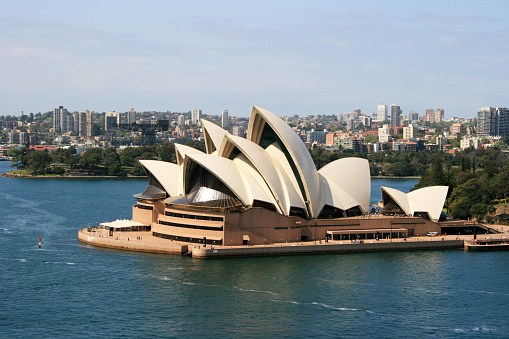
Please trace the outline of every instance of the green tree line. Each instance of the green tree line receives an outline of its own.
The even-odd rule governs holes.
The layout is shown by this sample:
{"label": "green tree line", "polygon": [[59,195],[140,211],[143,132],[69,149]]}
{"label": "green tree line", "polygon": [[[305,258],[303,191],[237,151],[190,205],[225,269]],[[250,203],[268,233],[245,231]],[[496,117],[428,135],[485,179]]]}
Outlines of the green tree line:
{"label": "green tree line", "polygon": [[[146,175],[138,160],[158,160],[176,163],[174,143],[168,142],[149,146],[135,147],[127,147],[118,153],[114,147],[110,147],[105,149],[97,148],[89,148],[85,152],[78,154],[75,147],[63,148],[58,148],[50,152],[41,150],[31,150],[27,148],[13,148],[8,151],[8,155],[12,157],[12,166],[19,170],[25,170],[28,174],[35,175],[62,175],[68,173],[84,172],[94,175],[124,176],[128,175],[141,176]],[[205,151],[205,146],[203,141],[191,141],[187,145]]]}

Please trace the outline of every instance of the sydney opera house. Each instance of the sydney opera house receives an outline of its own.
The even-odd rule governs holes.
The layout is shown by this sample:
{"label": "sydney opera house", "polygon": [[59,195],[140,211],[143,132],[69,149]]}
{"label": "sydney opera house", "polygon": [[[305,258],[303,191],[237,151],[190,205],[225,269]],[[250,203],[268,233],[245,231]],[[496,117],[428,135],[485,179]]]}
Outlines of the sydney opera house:
{"label": "sydney opera house", "polygon": [[425,234],[432,231],[440,232],[440,227],[436,222],[440,217],[448,187],[437,186],[414,191],[408,194],[386,187],[382,188],[381,214],[377,216],[370,215],[370,199],[371,189],[369,165],[367,159],[347,158],[337,160],[317,170],[307,148],[291,127],[274,114],[262,108],[253,106],[246,139],[232,135],[213,123],[202,120],[207,153],[187,146],[175,144],[177,163],[148,160],[140,161],[148,176],[148,187],[141,193],[135,195],[137,202],[133,207],[133,221],[150,229],[152,236],[175,241],[216,245],[253,245],[335,239],[339,240],[408,237]]}

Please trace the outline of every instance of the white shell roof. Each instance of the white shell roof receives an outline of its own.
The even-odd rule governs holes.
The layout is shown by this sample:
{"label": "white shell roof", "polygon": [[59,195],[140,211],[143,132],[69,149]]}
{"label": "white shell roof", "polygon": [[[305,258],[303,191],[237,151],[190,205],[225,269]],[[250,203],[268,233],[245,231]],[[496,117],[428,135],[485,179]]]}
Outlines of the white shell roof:
{"label": "white shell roof", "polygon": [[[208,155],[219,149],[221,145],[223,139],[225,135],[230,135],[230,133],[217,125],[213,123],[203,119],[200,120],[204,129],[205,142]],[[211,148],[212,144],[214,149]]]}
{"label": "white shell roof", "polygon": [[307,214],[307,209],[302,195],[299,188],[296,177],[294,175],[290,165],[281,149],[276,145],[278,144],[274,144],[267,147],[266,152],[270,157],[274,163],[277,169],[279,177],[281,178],[282,184],[285,188],[284,192],[287,203],[285,207],[286,214],[289,214],[291,207],[297,207],[303,209]]}
{"label": "white shell roof", "polygon": [[[387,187],[381,186],[381,189],[382,193],[385,192],[394,199],[394,200],[402,209],[407,215],[413,215],[413,210],[409,200],[407,194],[399,190]],[[383,198],[383,193],[382,196]]]}
{"label": "white shell roof", "polygon": [[285,189],[287,188],[282,185],[282,181],[278,174],[278,172],[273,161],[263,148],[258,145],[243,138],[231,135],[226,135],[224,139],[221,147],[218,153],[224,156],[223,152],[229,142],[236,146],[258,171],[263,181],[259,184],[268,186],[275,200],[281,202],[277,205],[281,207],[289,205],[285,196]]}
{"label": "white shell roof", "polygon": [[174,143],[177,161],[177,165],[182,165],[185,157],[188,154],[206,154],[201,151],[195,148],[188,146],[176,143],[175,144]]}
{"label": "white shell roof", "polygon": [[359,205],[359,202],[352,198],[350,194],[349,194],[337,184],[333,181],[328,178],[327,176],[323,175],[319,172],[321,179],[324,184],[324,188],[326,199],[325,204],[344,210],[346,210]]}
{"label": "white shell roof", "polygon": [[202,154],[186,154],[184,162],[184,168],[183,172],[185,173],[185,169],[189,161],[194,161],[215,175],[220,180],[242,201],[244,205],[249,205],[251,204],[247,189],[246,188],[246,184],[236,165],[231,160],[213,155],[201,153]]}
{"label": "white shell roof", "polygon": [[432,186],[419,189],[406,194],[398,190],[382,186],[381,188],[382,192],[385,192],[390,195],[399,206],[409,215],[414,215],[415,212],[424,212],[428,213],[431,219],[435,220],[439,219],[447,196],[448,188],[447,186]]}
{"label": "white shell roof", "polygon": [[233,161],[238,168],[244,180],[249,188],[248,193],[250,199],[249,204],[252,205],[254,200],[257,200],[273,204],[280,214],[284,214],[278,205],[271,192],[267,185],[265,184],[264,180],[260,174],[257,170],[252,164],[250,160],[242,154],[241,154],[233,160]]}
{"label": "white shell roof", "polygon": [[336,160],[321,168],[318,172],[330,181],[332,181],[350,195],[358,204],[365,213],[369,210],[371,188],[371,181],[370,176],[369,163],[366,159],[350,157]]}
{"label": "white shell roof", "polygon": [[435,220],[439,219],[442,212],[445,201],[447,196],[448,188],[447,186],[430,186],[413,191],[407,194],[410,200],[415,212],[423,211],[428,212],[431,218]]}
{"label": "white shell roof", "polygon": [[151,160],[139,160],[140,164],[156,178],[170,196],[173,196],[181,194],[181,190],[179,190],[179,184],[182,180],[181,175],[181,171],[178,165],[171,163],[163,161]]}
{"label": "white shell roof", "polygon": [[[248,139],[256,143],[260,141],[261,132],[265,124],[268,123],[284,144],[292,159],[298,171],[295,175],[300,177],[310,208],[311,217],[317,217],[323,206],[321,203],[326,199],[321,191],[321,182],[317,171],[313,161],[307,149],[302,141],[288,124],[276,115],[260,107],[253,106],[250,118],[248,130]],[[258,115],[262,119],[257,118]]]}

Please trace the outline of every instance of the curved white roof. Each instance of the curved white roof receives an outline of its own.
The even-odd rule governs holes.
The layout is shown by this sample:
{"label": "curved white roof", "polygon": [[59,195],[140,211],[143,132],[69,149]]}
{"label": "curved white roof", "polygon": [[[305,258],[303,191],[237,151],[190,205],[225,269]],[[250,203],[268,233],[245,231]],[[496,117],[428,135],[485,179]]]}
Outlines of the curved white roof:
{"label": "curved white roof", "polygon": [[284,192],[287,203],[285,210],[288,215],[291,207],[295,207],[303,209],[308,215],[308,212],[296,178],[283,152],[276,143],[267,147],[265,151],[270,157],[277,169],[279,177],[281,178],[282,184],[285,188]]}
{"label": "curved white roof", "polygon": [[447,186],[432,186],[419,189],[406,194],[398,190],[381,186],[382,193],[385,192],[409,215],[414,215],[415,212],[424,212],[428,214],[432,220],[439,220],[447,196],[448,188]]}
{"label": "curved white roof", "polygon": [[177,165],[182,165],[185,157],[188,154],[206,154],[201,151],[195,148],[188,146],[176,143],[175,144],[174,143],[177,161]]}
{"label": "curved white roof", "polygon": [[413,210],[409,200],[407,194],[401,191],[392,188],[381,186],[382,196],[383,199],[383,192],[386,192],[401,208],[407,215],[413,215]]}
{"label": "curved white roof", "polygon": [[175,196],[181,194],[181,192],[179,189],[179,184],[181,181],[181,171],[178,165],[171,163],[163,161],[149,160],[139,160],[140,164],[156,178],[170,196]]}
{"label": "curved white roof", "polygon": [[[242,201],[244,205],[250,205],[250,199],[246,188],[246,184],[236,165],[231,160],[213,155],[201,153],[202,154],[187,154],[184,160],[184,168],[183,172],[185,173],[189,161],[194,161],[213,174],[220,180]],[[184,186],[184,191],[187,189]]]}
{"label": "curved white roof", "polygon": [[241,154],[233,160],[234,164],[236,165],[244,180],[249,189],[248,190],[248,194],[250,198],[249,204],[252,205],[255,199],[257,200],[272,204],[276,209],[279,213],[284,214],[284,211],[282,211],[264,180],[260,174],[247,157]]}
{"label": "curved white roof", "polygon": [[318,172],[329,180],[332,181],[345,191],[356,201],[357,201],[363,212],[367,212],[369,209],[371,189],[371,180],[370,176],[369,163],[367,159],[350,157],[336,160],[321,168]]}
{"label": "curved white roof", "polygon": [[306,196],[309,207],[309,211],[312,217],[317,217],[322,207],[320,202],[324,201],[321,190],[321,182],[317,171],[313,161],[307,149],[302,141],[288,124],[272,113],[260,107],[253,106],[251,113],[248,130],[248,140],[258,144],[260,140],[265,124],[268,124],[277,135],[284,145],[294,164],[297,173],[293,173],[302,184],[302,194]]}
{"label": "curved white roof", "polygon": [[282,185],[282,181],[278,174],[278,171],[269,155],[265,151],[262,147],[246,139],[231,135],[226,135],[220,148],[218,154],[221,156],[228,156],[228,151],[231,152],[231,147],[228,147],[228,143],[235,145],[256,169],[264,180],[263,185],[268,186],[278,205],[283,210],[285,206],[289,205],[285,196],[285,189],[287,188]]}
{"label": "curved white roof", "polygon": [[202,125],[204,129],[205,142],[207,153],[208,155],[219,149],[224,136],[231,134],[217,125],[213,123],[203,119],[201,119]]}
{"label": "curved white roof", "polygon": [[411,203],[414,208],[414,212],[418,212],[423,211],[428,212],[432,220],[437,220],[440,218],[447,195],[448,190],[448,186],[430,186],[413,191],[407,194]]}
{"label": "curved white roof", "polygon": [[359,205],[359,202],[354,199],[347,192],[326,176],[323,175],[319,172],[322,181],[323,181],[326,200],[325,199],[325,204],[344,210],[347,210],[351,208]]}

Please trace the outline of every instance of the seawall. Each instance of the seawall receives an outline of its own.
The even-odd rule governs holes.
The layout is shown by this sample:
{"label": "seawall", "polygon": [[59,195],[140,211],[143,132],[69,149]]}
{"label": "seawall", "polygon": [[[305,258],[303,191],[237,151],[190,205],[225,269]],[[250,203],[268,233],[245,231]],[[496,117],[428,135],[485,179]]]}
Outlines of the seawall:
{"label": "seawall", "polygon": [[377,252],[388,251],[430,250],[457,249],[464,249],[464,240],[443,240],[441,241],[420,241],[386,242],[360,243],[335,244],[325,243],[314,245],[276,246],[237,247],[229,248],[223,247],[219,248],[198,246],[191,248],[193,258],[215,258],[238,257],[261,256],[298,255],[341,253]]}
{"label": "seawall", "polygon": [[[188,253],[188,245],[177,242],[171,242],[167,241],[163,242],[151,241],[145,241],[132,239],[128,240],[130,238],[124,239],[119,239],[107,237],[101,237],[98,233],[90,232],[89,233],[86,228],[78,231],[78,239],[80,242],[96,246],[103,247],[126,250],[148,252],[178,254],[182,255]],[[147,235],[143,234],[143,238],[146,238],[150,232],[138,232],[139,234],[144,233],[148,233]]]}

